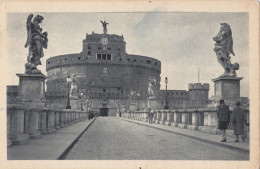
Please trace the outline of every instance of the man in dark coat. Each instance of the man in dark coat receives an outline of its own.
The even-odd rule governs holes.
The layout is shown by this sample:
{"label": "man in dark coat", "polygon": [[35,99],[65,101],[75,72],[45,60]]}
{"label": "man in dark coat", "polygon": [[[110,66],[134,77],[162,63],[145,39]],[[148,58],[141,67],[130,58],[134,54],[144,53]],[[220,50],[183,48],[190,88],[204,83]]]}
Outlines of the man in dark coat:
{"label": "man in dark coat", "polygon": [[220,103],[217,108],[218,125],[218,130],[219,128],[222,132],[222,138],[221,142],[226,142],[226,131],[228,123],[230,119],[229,107],[226,105],[223,99],[221,99],[219,103]]}
{"label": "man in dark coat", "polygon": [[234,109],[232,114],[233,114],[231,122],[232,121],[234,125],[234,135],[236,135],[236,140],[233,142],[239,142],[239,136],[240,134],[243,141],[244,141],[245,138],[244,133],[244,123],[246,122],[245,119],[245,115],[244,111],[240,106],[240,102],[238,101],[235,103],[236,107]]}

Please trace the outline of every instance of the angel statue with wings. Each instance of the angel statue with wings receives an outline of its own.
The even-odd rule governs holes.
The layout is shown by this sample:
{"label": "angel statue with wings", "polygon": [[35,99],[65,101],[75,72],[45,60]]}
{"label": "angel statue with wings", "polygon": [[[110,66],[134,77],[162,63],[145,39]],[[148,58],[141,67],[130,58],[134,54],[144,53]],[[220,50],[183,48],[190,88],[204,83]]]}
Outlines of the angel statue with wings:
{"label": "angel statue with wings", "polygon": [[223,74],[219,77],[225,77],[227,76],[232,77],[236,77],[236,70],[240,69],[239,68],[239,64],[237,63],[232,64],[230,55],[231,53],[234,57],[235,55],[233,49],[233,45],[232,32],[230,27],[231,26],[226,23],[220,23],[221,27],[219,33],[212,39],[216,42],[214,50],[217,56],[217,59],[218,61],[224,69],[224,74]]}
{"label": "angel statue with wings", "polygon": [[154,98],[155,96],[155,91],[154,93],[156,83],[156,79],[154,77],[150,77],[149,79],[148,86],[148,93],[151,98]]}
{"label": "angel statue with wings", "polygon": [[33,15],[34,14],[30,14],[27,19],[26,28],[27,26],[27,40],[25,44],[25,48],[27,48],[28,46],[29,52],[27,58],[27,62],[25,65],[26,70],[25,72],[26,74],[35,73],[42,73],[37,68],[38,65],[41,65],[41,63],[40,59],[44,56],[43,49],[43,48],[47,49],[48,37],[47,39],[48,34],[47,32],[43,32],[42,34],[42,28],[40,27],[40,23],[42,23],[43,17],[39,15],[36,15],[32,21]]}
{"label": "angel statue with wings", "polygon": [[105,21],[99,21],[102,23],[103,27],[104,34],[108,33],[107,32],[107,25],[110,24]]}

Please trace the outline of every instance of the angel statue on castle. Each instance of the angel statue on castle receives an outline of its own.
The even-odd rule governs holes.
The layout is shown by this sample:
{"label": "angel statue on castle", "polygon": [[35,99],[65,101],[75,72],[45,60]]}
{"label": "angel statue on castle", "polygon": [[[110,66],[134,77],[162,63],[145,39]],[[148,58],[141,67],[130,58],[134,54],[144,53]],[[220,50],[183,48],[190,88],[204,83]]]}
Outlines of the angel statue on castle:
{"label": "angel statue on castle", "polygon": [[40,15],[36,15],[32,21],[33,15],[34,14],[30,14],[27,19],[26,28],[27,26],[27,40],[25,44],[25,48],[29,47],[29,50],[27,58],[27,62],[25,65],[26,70],[25,71],[26,74],[37,73],[42,73],[37,68],[38,65],[41,65],[41,63],[40,59],[44,56],[43,49],[43,48],[47,49],[48,37],[47,39],[48,34],[47,32],[43,32],[42,34],[42,29],[40,26],[41,23],[44,18]]}

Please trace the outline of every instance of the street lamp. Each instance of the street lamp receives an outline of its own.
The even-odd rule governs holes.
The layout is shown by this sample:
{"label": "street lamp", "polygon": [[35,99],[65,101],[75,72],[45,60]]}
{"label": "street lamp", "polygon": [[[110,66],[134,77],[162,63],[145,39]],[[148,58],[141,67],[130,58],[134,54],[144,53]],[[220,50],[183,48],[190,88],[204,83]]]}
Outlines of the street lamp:
{"label": "street lamp", "polygon": [[138,92],[137,94],[138,103],[138,107],[137,111],[140,111],[139,104],[140,94]]}
{"label": "street lamp", "polygon": [[66,109],[71,109],[70,100],[69,96],[70,97],[69,95],[71,94],[69,94],[70,92],[70,89],[71,79],[69,75],[66,80],[67,82],[68,87],[67,98],[67,102]]}
{"label": "street lamp", "polygon": [[165,77],[166,91],[166,97],[165,101],[166,99],[164,109],[169,109],[167,98],[167,87],[168,79],[169,78]]}
{"label": "street lamp", "polygon": [[81,111],[83,111],[83,107],[82,103],[83,101],[83,97],[84,93],[82,91],[80,94],[81,98],[80,96],[81,100]]}

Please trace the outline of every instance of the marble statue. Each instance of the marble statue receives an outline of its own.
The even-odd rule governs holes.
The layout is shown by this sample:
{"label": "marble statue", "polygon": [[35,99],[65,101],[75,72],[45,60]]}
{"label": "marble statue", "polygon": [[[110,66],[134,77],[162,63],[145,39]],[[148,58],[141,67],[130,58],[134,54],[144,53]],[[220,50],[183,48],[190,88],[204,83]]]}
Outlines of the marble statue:
{"label": "marble statue", "polygon": [[110,24],[105,21],[99,21],[101,22],[103,26],[103,30],[106,35],[107,32],[107,25]]}
{"label": "marble statue", "polygon": [[29,47],[28,48],[29,50],[27,58],[27,62],[25,65],[26,70],[25,71],[26,74],[35,73],[42,73],[37,68],[38,65],[41,65],[41,63],[40,59],[44,56],[43,49],[43,48],[47,49],[48,37],[47,38],[48,34],[47,32],[43,32],[42,34],[42,28],[40,27],[40,23],[42,23],[43,17],[39,15],[36,15],[32,21],[33,15],[34,14],[30,14],[27,19],[26,28],[27,26],[27,40],[25,44],[25,48]]}
{"label": "marble statue", "polygon": [[148,86],[148,93],[150,97],[150,98],[154,98],[155,96],[154,90],[155,92],[156,79],[154,77],[150,77],[149,79]]}
{"label": "marble statue", "polygon": [[235,55],[233,49],[233,45],[232,32],[230,27],[231,26],[226,23],[220,23],[221,27],[219,33],[212,39],[216,42],[214,50],[217,56],[217,59],[219,63],[220,63],[224,70],[224,74],[223,74],[219,77],[236,77],[236,70],[240,69],[239,68],[239,64],[237,63],[232,64],[230,55],[231,53],[234,57]]}
{"label": "marble statue", "polygon": [[70,93],[70,97],[77,97],[78,95],[78,91],[77,84],[78,82],[76,78],[76,75],[74,75],[71,80]]}

